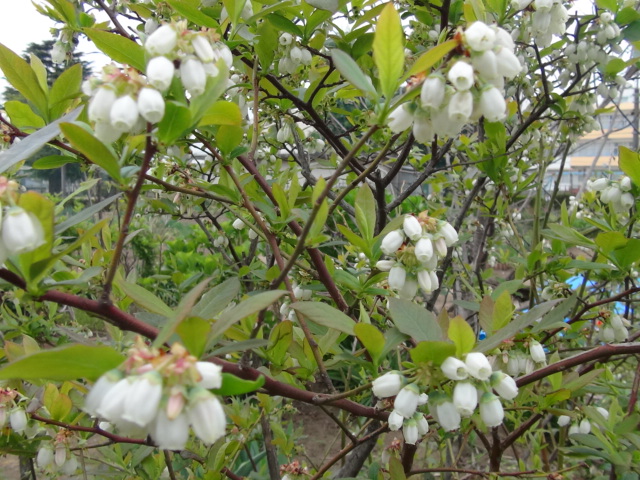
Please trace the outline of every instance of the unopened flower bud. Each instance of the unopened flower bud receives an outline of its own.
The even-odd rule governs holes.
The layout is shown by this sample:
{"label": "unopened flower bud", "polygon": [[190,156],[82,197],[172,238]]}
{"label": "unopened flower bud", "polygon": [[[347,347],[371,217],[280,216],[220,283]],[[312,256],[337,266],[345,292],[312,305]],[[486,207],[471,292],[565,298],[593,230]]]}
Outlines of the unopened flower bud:
{"label": "unopened flower bud", "polygon": [[404,383],[404,377],[397,371],[390,371],[375,379],[372,384],[372,388],[374,395],[379,398],[385,398],[397,395],[400,391]]}
{"label": "unopened flower bud", "polygon": [[442,77],[438,75],[431,75],[425,79],[421,89],[421,103],[423,107],[428,108],[426,107],[437,108],[441,106],[445,96],[445,83]]}
{"label": "unopened flower bud", "polygon": [[488,380],[493,372],[490,364],[486,356],[480,352],[471,352],[467,354],[465,361],[465,365],[470,375],[479,380]]}
{"label": "unopened flower bud", "polygon": [[214,50],[209,40],[202,35],[197,35],[192,38],[191,43],[196,55],[202,62],[207,63],[211,62],[215,59],[215,55]]}
{"label": "unopened flower bud", "polygon": [[566,415],[560,415],[557,420],[557,422],[558,426],[563,427],[567,425],[571,422],[571,417],[570,417]]}
{"label": "unopened flower bud", "polygon": [[397,251],[401,247],[404,242],[404,233],[400,230],[395,230],[388,233],[383,239],[380,247],[383,253],[387,255],[391,255]]}
{"label": "unopened flower bud", "polygon": [[414,241],[420,239],[423,233],[422,226],[416,217],[412,215],[408,215],[404,217],[403,226],[403,230],[407,237]]}
{"label": "unopened flower bud", "polygon": [[177,43],[177,33],[171,25],[163,25],[156,29],[147,39],[145,43],[145,47],[148,53],[153,56],[164,55],[170,53],[175,47]]}
{"label": "unopened flower bud", "polygon": [[464,38],[467,45],[472,50],[480,52],[488,50],[494,46],[495,38],[495,33],[493,29],[484,23],[479,21],[476,21],[469,26],[464,32]]}
{"label": "unopened flower bud", "polygon": [[0,232],[3,245],[9,255],[19,254],[34,250],[45,242],[44,231],[39,219],[33,214],[20,207],[12,207],[6,213],[2,222],[2,227]]}

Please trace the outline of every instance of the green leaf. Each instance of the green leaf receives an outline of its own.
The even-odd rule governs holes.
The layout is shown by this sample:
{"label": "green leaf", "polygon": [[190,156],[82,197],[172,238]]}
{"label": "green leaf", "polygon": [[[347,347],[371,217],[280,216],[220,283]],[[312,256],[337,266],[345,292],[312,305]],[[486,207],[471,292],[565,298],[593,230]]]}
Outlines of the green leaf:
{"label": "green leaf", "polygon": [[358,65],[348,54],[341,50],[337,49],[331,49],[331,56],[335,66],[342,76],[354,86],[372,98],[377,98],[378,94],[369,77],[364,74]]}
{"label": "green leaf", "polygon": [[355,200],[355,205],[356,223],[361,234],[364,239],[370,242],[373,238],[375,232],[376,216],[376,208],[375,199],[371,190],[371,189],[367,183],[364,183],[358,190]]}
{"label": "green leaf", "polygon": [[499,346],[503,341],[513,337],[528,327],[541,318],[562,300],[554,300],[537,305],[527,312],[518,316],[506,326],[498,331],[494,334],[479,342],[474,350],[480,352],[486,353]]}
{"label": "green leaf", "polygon": [[287,352],[293,339],[293,321],[285,320],[276,325],[271,331],[269,338],[269,346],[267,350],[267,354],[272,363],[276,365],[282,365],[286,357]]}
{"label": "green leaf", "polygon": [[221,342],[220,346],[211,351],[211,356],[217,356],[246,351],[259,349],[267,346],[269,342],[267,340],[258,338],[248,339],[249,340],[239,341]]}
{"label": "green leaf", "polygon": [[375,362],[379,360],[385,345],[385,340],[383,334],[374,325],[363,323],[359,323],[354,326],[354,331],[356,336],[365,347]]}
{"label": "green leaf", "polygon": [[116,62],[131,66],[139,71],[144,72],[146,68],[144,48],[137,43],[121,35],[93,28],[84,28],[83,32],[92,40],[96,47]]}
{"label": "green leaf", "polygon": [[452,340],[456,348],[456,356],[460,358],[465,354],[473,350],[476,343],[476,336],[470,325],[460,316],[450,319],[448,334],[449,339]]}
{"label": "green leaf", "polygon": [[564,320],[568,314],[572,311],[577,301],[577,295],[575,292],[572,296],[564,300],[554,309],[543,317],[540,322],[538,322],[532,327],[531,332],[536,333],[553,328],[557,328],[565,326]]}
{"label": "green leaf", "polygon": [[406,78],[428,70],[438,62],[443,59],[446,55],[458,46],[458,40],[452,39],[435,46],[420,56],[405,75]]}
{"label": "green leaf", "polygon": [[14,144],[8,149],[0,152],[0,173],[5,172],[14,165],[21,161],[29,158],[39,150],[48,142],[60,134],[60,124],[64,122],[72,122],[80,113],[83,107],[78,107],[70,113],[23,139],[19,142]]}
{"label": "green leaf", "polygon": [[23,357],[9,364],[0,370],[0,379],[46,380],[57,381],[74,380],[82,378],[91,380],[95,380],[105,372],[114,368],[121,364],[124,360],[123,356],[110,347],[104,346],[66,345],[65,346],[43,351]]}
{"label": "green leaf", "polygon": [[82,76],[82,64],[75,64],[61,74],[55,81],[51,89],[49,101],[50,109],[50,118],[54,119],[60,117],[69,107],[76,98],[80,96],[81,92]]}
{"label": "green leaf", "polygon": [[45,126],[44,119],[35,113],[28,104],[18,101],[12,100],[4,103],[4,108],[10,118],[13,125],[22,129],[23,130],[29,130],[32,128],[41,128]]}
{"label": "green leaf", "polygon": [[307,238],[307,244],[313,244],[316,237],[321,234],[326,226],[326,221],[328,216],[329,208],[327,199],[324,199],[322,202],[314,219]]}
{"label": "green leaf", "polygon": [[32,164],[32,168],[38,170],[54,169],[59,168],[64,165],[72,163],[81,163],[77,158],[65,155],[49,155],[51,156],[42,157],[38,159]]}
{"label": "green leaf", "polygon": [[217,337],[221,335],[233,325],[241,320],[266,308],[288,292],[281,290],[274,290],[255,294],[243,301],[233,308],[224,312],[213,325],[211,333],[211,337]]}
{"label": "green leaf", "polygon": [[217,101],[210,107],[208,109],[198,124],[199,127],[207,125],[229,125],[242,126],[242,115],[237,104],[229,101]]}
{"label": "green leaf", "polygon": [[575,229],[558,224],[549,224],[549,230],[544,231],[545,235],[551,238],[563,241],[571,245],[578,245],[593,248],[593,241],[576,231]]}
{"label": "green leaf", "polygon": [[176,332],[180,337],[184,345],[191,354],[199,358],[203,355],[207,343],[207,339],[211,328],[210,322],[198,317],[189,317],[181,322],[176,329]]}
{"label": "green leaf", "polygon": [[228,373],[222,373],[223,380],[221,388],[212,390],[215,393],[222,396],[239,395],[250,393],[262,387],[266,381],[264,375],[259,376],[256,380],[245,380]]}
{"label": "green leaf", "polygon": [[335,308],[327,304],[319,302],[296,302],[290,305],[295,310],[315,323],[350,335],[354,335],[354,330],[355,324],[354,320]]}
{"label": "green leaf", "polygon": [[510,294],[505,290],[498,298],[495,303],[493,314],[492,328],[491,331],[496,331],[507,325],[511,319],[514,309]]}
{"label": "green leaf", "polygon": [[196,4],[187,0],[167,0],[167,3],[177,12],[182,16],[199,27],[217,28],[219,27],[218,22],[211,17],[207,15],[198,8],[200,2]]}
{"label": "green leaf", "polygon": [[25,97],[28,101],[32,103],[37,110],[42,116],[46,116],[48,111],[48,107],[47,93],[41,88],[36,74],[27,62],[18,55],[2,44],[0,42],[0,68],[9,83]]}
{"label": "green leaf", "polygon": [[389,100],[392,97],[397,88],[404,69],[404,48],[403,44],[404,36],[401,23],[400,18],[392,2],[388,2],[379,17],[377,22],[373,44],[373,55],[375,64],[378,70],[378,75],[382,92]]}
{"label": "green leaf", "polygon": [[418,342],[423,341],[438,341],[443,339],[442,331],[436,319],[434,314],[425,308],[410,301],[396,298],[389,298],[389,310],[391,318],[399,331],[409,336]]}
{"label": "green leaf", "polygon": [[409,351],[411,358],[414,363],[431,363],[435,366],[440,366],[446,358],[456,355],[456,345],[452,343],[437,341],[421,341],[414,348]]}
{"label": "green leaf", "polygon": [[404,468],[400,460],[395,456],[391,456],[389,462],[389,466],[390,480],[406,480],[406,476],[404,472]]}
{"label": "green leaf", "polygon": [[216,142],[222,153],[228,155],[242,142],[244,134],[243,128],[238,126],[222,125],[218,130],[216,137]]}
{"label": "green leaf", "polygon": [[160,142],[168,144],[174,143],[192,124],[192,117],[189,108],[175,101],[167,101],[165,108],[165,115],[158,125],[158,138]]}
{"label": "green leaf", "polygon": [[143,287],[139,285],[122,280],[115,282],[121,290],[138,305],[150,312],[158,314],[168,318],[173,316],[173,310],[168,306],[157,296]]}
{"label": "green leaf", "polygon": [[638,186],[640,186],[640,155],[626,147],[622,146],[619,149],[619,168]]}
{"label": "green leaf", "polygon": [[596,5],[601,9],[609,10],[609,11],[614,13],[616,12],[618,8],[617,1],[615,0],[596,0]]}
{"label": "green leaf", "polygon": [[226,280],[222,283],[216,286],[203,295],[199,302],[194,307],[192,311],[193,315],[207,320],[212,319],[220,312],[225,309],[228,305],[240,292],[240,282],[237,277],[233,277]]}
{"label": "green leaf", "polygon": [[267,20],[275,26],[277,30],[289,33],[298,37],[301,38],[303,37],[303,33],[301,29],[295,24],[292,21],[281,15],[276,13],[274,13],[267,16]]}
{"label": "green leaf", "polygon": [[481,327],[484,331],[489,333],[492,331],[493,325],[495,303],[489,295],[485,295],[482,300],[480,304],[480,309],[478,313],[479,321]]}
{"label": "green leaf", "polygon": [[58,235],[62,233],[71,227],[91,218],[96,214],[122,196],[122,193],[118,193],[110,197],[81,211],[75,215],[55,226],[55,234]]}
{"label": "green leaf", "polygon": [[71,123],[64,123],[60,125],[61,131],[73,146],[82,153],[93,163],[101,167],[115,180],[121,181],[120,168],[118,160],[107,146],[89,132],[79,125]]}

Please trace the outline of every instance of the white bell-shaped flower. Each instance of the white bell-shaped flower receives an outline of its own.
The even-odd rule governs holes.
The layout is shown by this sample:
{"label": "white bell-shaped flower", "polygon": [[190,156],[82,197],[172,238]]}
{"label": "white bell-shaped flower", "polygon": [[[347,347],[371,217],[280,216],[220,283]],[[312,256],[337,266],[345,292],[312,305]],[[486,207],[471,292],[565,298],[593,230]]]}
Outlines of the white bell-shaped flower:
{"label": "white bell-shaped flower", "polygon": [[422,436],[426,435],[429,431],[429,425],[427,420],[424,415],[418,412],[413,417],[416,422],[418,430],[419,435]]}
{"label": "white bell-shaped flower", "polygon": [[411,275],[407,275],[407,277],[402,288],[398,290],[398,294],[399,298],[407,300],[413,300],[417,293],[418,289],[418,284],[415,278]]}
{"label": "white bell-shaped flower", "polygon": [[448,114],[451,121],[463,123],[468,121],[473,112],[473,96],[469,90],[465,90],[463,91],[457,91],[450,99],[448,107]]}
{"label": "white bell-shaped flower", "polygon": [[511,400],[515,398],[518,394],[518,388],[514,379],[510,376],[502,372],[494,372],[491,377],[491,384],[495,391],[497,392],[499,396],[507,400]]}
{"label": "white bell-shaped flower", "polygon": [[431,239],[427,237],[424,237],[419,239],[416,243],[414,251],[415,256],[420,262],[424,264],[428,262],[433,256],[433,244]]}
{"label": "white bell-shaped flower", "polygon": [[118,140],[123,133],[122,131],[115,128],[111,125],[110,121],[100,121],[95,123],[94,129],[94,133],[96,137],[104,143],[109,144],[114,142]]}
{"label": "white bell-shaped flower", "polygon": [[623,192],[627,192],[631,190],[632,186],[632,184],[631,180],[628,176],[624,176],[619,182],[620,188]]}
{"label": "white bell-shaped flower", "polygon": [[431,410],[432,415],[434,416],[442,428],[446,431],[452,431],[456,430],[460,427],[461,419],[460,413],[457,410],[453,402],[447,399],[443,400],[439,399]]}
{"label": "white bell-shaped flower", "polygon": [[483,79],[488,80],[498,77],[497,59],[495,54],[491,49],[486,51],[472,57],[472,63],[474,68]]}
{"label": "white bell-shaped flower", "polygon": [[207,76],[204,68],[201,62],[195,58],[188,58],[181,63],[180,70],[181,79],[184,87],[192,96],[199,96],[204,92],[206,85],[206,80]]}
{"label": "white bell-shaped flower", "polygon": [[495,50],[498,72],[501,75],[509,79],[511,79],[518,75],[522,70],[522,66],[516,55],[510,49],[503,47],[497,47]]}
{"label": "white bell-shaped flower", "polygon": [[407,104],[403,104],[398,107],[392,112],[388,115],[388,125],[392,132],[397,133],[401,132],[405,130],[410,127],[413,121],[413,114],[406,108]]}
{"label": "white bell-shaped flower", "polygon": [[140,115],[147,121],[151,123],[156,123],[163,119],[165,109],[165,102],[162,95],[158,90],[150,88],[142,88],[139,92],[137,105]]}
{"label": "white bell-shaped flower", "polygon": [[394,404],[394,410],[405,418],[411,418],[416,411],[420,394],[418,387],[414,384],[409,384],[402,388],[396,397]]}
{"label": "white bell-shaped flower", "polygon": [[560,415],[557,420],[557,422],[558,426],[563,427],[567,425],[571,422],[571,417],[567,415]]}
{"label": "white bell-shaped flower", "polygon": [[588,419],[584,418],[580,422],[578,426],[580,435],[581,434],[586,434],[590,433],[591,429],[591,425]]}
{"label": "white bell-shaped flower", "polygon": [[480,21],[476,21],[467,28],[464,32],[463,37],[468,47],[473,51],[482,52],[493,48],[495,41],[495,32],[491,27]]}
{"label": "white bell-shaped flower", "polygon": [[389,414],[388,421],[389,429],[392,431],[396,431],[402,428],[404,421],[404,417],[394,410]]}
{"label": "white bell-shaped flower", "polygon": [[499,397],[491,393],[487,392],[482,395],[480,403],[480,415],[484,423],[489,427],[496,427],[503,423],[504,415],[504,411]]}
{"label": "white bell-shaped flower", "polygon": [[198,380],[198,385],[206,389],[219,389],[222,385],[222,367],[211,362],[196,362],[195,366],[202,379]]}
{"label": "white bell-shaped flower", "polygon": [[199,34],[192,37],[191,44],[195,53],[199,60],[205,63],[209,63],[215,60],[215,53],[213,47],[211,43],[205,36]]}
{"label": "white bell-shaped flower", "polygon": [[442,363],[441,367],[443,374],[449,379],[458,381],[463,380],[467,378],[469,374],[465,363],[457,358],[453,357],[449,357]]}
{"label": "white bell-shaped flower", "polygon": [[388,279],[388,284],[391,289],[396,290],[400,290],[404,287],[407,275],[406,271],[402,265],[397,264],[390,269]]}
{"label": "white bell-shaped flower", "polygon": [[20,207],[12,207],[6,213],[2,221],[2,227],[0,233],[2,237],[2,242],[7,254],[10,255],[19,254],[31,251],[35,249],[44,243],[44,231],[39,219],[33,214]]}
{"label": "white bell-shaped flower", "polygon": [[187,417],[197,437],[206,444],[213,444],[215,441],[224,436],[226,427],[226,419],[223,407],[217,397],[204,388],[195,387],[190,393],[188,406],[186,410]]}
{"label": "white bell-shaped flower", "polygon": [[96,122],[109,121],[111,109],[116,99],[116,94],[114,90],[106,86],[104,86],[97,89],[88,106],[88,116],[91,121]]}
{"label": "white bell-shaped flower", "polygon": [[465,359],[465,363],[468,373],[473,377],[479,380],[488,380],[493,372],[490,362],[484,354],[480,352],[469,352]]}
{"label": "white bell-shaped flower", "polygon": [[372,389],[375,396],[379,398],[385,398],[397,395],[404,384],[404,377],[397,371],[390,371],[372,381]]}
{"label": "white bell-shaped flower", "polygon": [[419,433],[416,421],[413,419],[409,419],[404,423],[403,430],[403,434],[406,445],[407,444],[415,445],[419,438]]}
{"label": "white bell-shaped flower", "polygon": [[414,241],[422,237],[423,233],[422,226],[419,221],[415,216],[411,215],[406,215],[403,222],[403,230],[406,236]]}
{"label": "white bell-shaped flower", "polygon": [[459,240],[458,234],[454,227],[450,223],[446,222],[442,222],[439,226],[439,234],[444,238],[446,246],[449,247],[453,246]]}
{"label": "white bell-shaped flower", "polygon": [[42,446],[38,451],[36,459],[37,466],[41,469],[43,469],[52,464],[54,459],[54,453],[52,449],[48,446]]}
{"label": "white bell-shaped flower", "polygon": [[158,56],[151,59],[147,65],[147,79],[150,85],[161,91],[165,91],[170,86],[175,73],[175,67],[173,62],[167,58],[162,56]]}
{"label": "white bell-shaped flower", "polygon": [[539,363],[546,363],[546,355],[544,351],[544,347],[537,341],[534,340],[529,342],[529,350],[531,358],[534,362]]}
{"label": "white bell-shaped flower", "polygon": [[457,410],[462,417],[468,417],[472,415],[478,403],[478,394],[477,390],[473,384],[469,382],[457,382],[453,391],[453,402]]}
{"label": "white bell-shaped flower", "polygon": [[379,260],[376,264],[376,268],[381,271],[383,272],[387,272],[397,263],[393,260]]}
{"label": "white bell-shaped flower", "polygon": [[428,142],[432,140],[434,136],[434,132],[433,125],[431,120],[429,116],[423,115],[416,115],[414,118],[413,129],[412,129],[414,137],[418,142],[424,143]]}
{"label": "white bell-shaped flower", "polygon": [[110,391],[122,378],[122,373],[118,370],[111,370],[100,377],[93,386],[87,395],[84,403],[83,410],[93,416],[97,416],[97,410],[104,398],[110,395]]}
{"label": "white bell-shaped flower", "polygon": [[418,284],[421,290],[426,294],[432,293],[433,289],[431,279],[430,272],[426,270],[420,270],[417,275]]}
{"label": "white bell-shaped flower", "polygon": [[136,101],[129,95],[125,95],[120,97],[114,102],[110,112],[110,122],[113,127],[114,128],[123,132],[132,131],[136,125],[139,117],[139,113]]}
{"label": "white bell-shaped flower", "polygon": [[14,432],[19,434],[24,432],[27,426],[28,421],[24,408],[19,407],[12,410],[9,416],[9,423],[11,427]]}
{"label": "white bell-shaped flower", "polygon": [[156,418],[151,426],[150,431],[151,436],[158,447],[164,450],[181,450],[185,448],[189,434],[189,422],[186,413],[181,413],[174,419],[169,419],[164,409],[160,409]]}
{"label": "white bell-shaped flower", "polygon": [[437,290],[439,288],[440,282],[439,284],[439,279],[435,271],[430,269],[429,273],[431,280],[431,285],[433,290]]}
{"label": "white bell-shaped flower", "polygon": [[381,251],[387,255],[391,255],[397,251],[401,247],[404,242],[405,238],[404,234],[402,230],[394,230],[385,235],[382,241],[381,246]]}
{"label": "white bell-shaped flower", "polygon": [[421,90],[421,103],[423,107],[439,108],[443,103],[445,96],[445,80],[439,75],[431,75],[424,80]]}
{"label": "white bell-shaped flower", "polygon": [[142,427],[146,427],[155,417],[162,397],[162,378],[159,373],[155,371],[151,371],[140,376],[134,377],[131,383],[130,393],[121,418]]}
{"label": "white bell-shaped flower", "polygon": [[496,87],[490,87],[482,91],[479,104],[480,113],[490,122],[496,122],[505,118],[506,114],[506,102],[501,92]]}
{"label": "white bell-shaped flower", "polygon": [[474,85],[474,76],[473,67],[465,61],[459,60],[451,67],[447,75],[447,77],[453,86],[459,91],[467,91]]}
{"label": "white bell-shaped flower", "polygon": [[149,54],[153,56],[164,55],[171,53],[176,46],[178,37],[177,33],[173,27],[169,25],[163,25],[156,29],[147,39],[145,43],[145,48]]}

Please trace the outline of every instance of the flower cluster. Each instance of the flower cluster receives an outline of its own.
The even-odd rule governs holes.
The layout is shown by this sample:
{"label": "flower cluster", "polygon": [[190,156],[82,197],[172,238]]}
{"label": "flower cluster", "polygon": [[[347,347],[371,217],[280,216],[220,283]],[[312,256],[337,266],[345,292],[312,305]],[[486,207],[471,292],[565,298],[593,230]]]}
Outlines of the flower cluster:
{"label": "flower cluster", "polygon": [[397,290],[402,298],[413,299],[419,286],[424,293],[429,293],[439,287],[439,281],[436,272],[438,258],[446,257],[447,249],[458,241],[458,234],[451,224],[428,216],[425,211],[416,216],[410,215],[405,216],[402,228],[388,233],[382,240],[381,249],[383,253],[389,256],[395,256],[395,260],[382,260],[377,262],[376,266],[379,270],[389,272],[388,284],[391,289]]}
{"label": "flower cluster", "polygon": [[161,449],[182,450],[188,440],[190,424],[197,438],[210,445],[224,435],[226,421],[222,404],[208,389],[222,387],[221,367],[207,362],[198,362],[180,344],[174,344],[168,354],[149,348],[139,339],[136,345],[130,350],[128,358],[122,366],[101,376],[86,397],[84,410],[94,416],[101,417],[112,423],[121,433],[130,435],[149,434]]}
{"label": "flower cluster", "polygon": [[599,311],[599,316],[603,323],[600,327],[599,335],[601,340],[606,343],[619,342],[625,342],[629,337],[628,326],[630,326],[629,321],[618,314],[607,310]]}
{"label": "flower cluster", "polygon": [[163,94],[170,86],[175,76],[179,76],[185,90],[193,97],[200,95],[205,91],[208,77],[217,77],[220,72],[219,68],[223,63],[226,71],[231,67],[233,59],[231,52],[227,46],[213,41],[215,34],[211,32],[194,32],[186,29],[185,25],[179,23],[175,25],[166,24],[159,27],[148,36],[144,45],[147,52],[151,57],[147,65],[145,78],[132,68],[122,70],[112,65],[105,67],[101,79],[95,78],[86,83],[84,89],[86,93],[92,96],[88,109],[89,119],[96,124],[94,128],[97,137],[105,143],[116,141],[124,132],[134,132],[143,130],[145,122],[156,123],[161,122],[165,112],[165,102]]}
{"label": "flower cluster", "polygon": [[466,123],[477,120],[483,115],[490,123],[505,119],[507,111],[503,88],[505,79],[512,79],[523,69],[514,52],[515,45],[509,33],[500,27],[487,25],[478,21],[456,36],[461,42],[462,55],[454,57],[440,70],[429,75],[423,82],[419,102],[403,104],[389,115],[389,126],[393,132],[400,132],[408,128],[413,124],[413,136],[420,142],[430,141],[434,135],[443,136],[456,136]]}
{"label": "flower cluster", "polygon": [[60,429],[56,434],[53,442],[44,442],[39,449],[36,458],[36,462],[39,469],[44,470],[49,470],[53,472],[59,472],[65,475],[73,475],[79,467],[79,463],[70,449],[69,442],[71,439],[72,432],[65,429]]}
{"label": "flower cluster", "polygon": [[310,51],[304,48],[301,48],[296,44],[292,35],[285,32],[279,38],[279,42],[284,48],[284,52],[278,63],[278,72],[281,74],[294,74],[299,65],[310,65],[312,60],[312,56]]}
{"label": "flower cluster", "polygon": [[[456,382],[451,396],[439,391],[438,395],[432,394],[430,402],[433,406],[431,410],[433,416],[446,431],[456,430],[459,426],[462,418],[472,416],[478,406],[482,421],[489,427],[496,427],[502,423],[504,416],[502,404],[499,397],[506,400],[512,400],[518,395],[518,388],[512,377],[500,371],[493,371],[488,359],[484,354],[477,352],[472,352],[467,354],[464,361],[454,357],[448,357],[441,366],[442,371],[445,377]],[[493,394],[493,389],[498,395]]]}
{"label": "flower cluster", "polygon": [[414,444],[429,431],[429,426],[424,414],[418,411],[418,407],[426,404],[429,399],[428,395],[420,392],[417,384],[413,383],[407,384],[404,376],[399,371],[390,371],[374,380],[372,385],[373,393],[379,398],[387,398],[395,396],[393,404],[393,411],[389,414],[388,422],[390,430],[395,431],[402,429],[405,443]]}
{"label": "flower cluster", "polygon": [[618,181],[611,181],[605,178],[599,178],[596,180],[589,180],[587,183],[587,190],[594,192],[600,192],[600,201],[611,206],[615,211],[620,212],[629,210],[635,203],[635,196],[631,193],[632,187],[632,183],[629,177],[625,176]]}
{"label": "flower cluster", "polygon": [[529,31],[539,46],[546,47],[550,45],[554,35],[563,35],[566,30],[566,23],[569,17],[568,12],[560,0],[514,0],[513,5],[520,10],[532,5],[533,9],[529,17],[530,22],[527,26],[529,27]]}

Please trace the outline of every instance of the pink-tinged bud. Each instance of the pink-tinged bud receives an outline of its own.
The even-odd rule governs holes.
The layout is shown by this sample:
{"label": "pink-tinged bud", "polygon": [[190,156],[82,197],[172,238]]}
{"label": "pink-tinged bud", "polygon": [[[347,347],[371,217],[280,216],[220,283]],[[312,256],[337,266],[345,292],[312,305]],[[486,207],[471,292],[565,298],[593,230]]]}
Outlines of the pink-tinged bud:
{"label": "pink-tinged bud", "polygon": [[418,387],[414,384],[409,384],[402,388],[396,397],[394,404],[394,410],[405,418],[411,418],[416,411],[420,394]]}
{"label": "pink-tinged bud", "polygon": [[177,32],[169,25],[163,25],[156,29],[147,39],[145,43],[145,48],[150,55],[155,56],[169,54],[176,46],[178,37],[177,36]]}
{"label": "pink-tinged bud", "polygon": [[172,61],[165,57],[159,56],[160,57],[155,57],[150,60],[147,66],[147,78],[150,85],[161,91],[168,89],[171,84],[175,71],[175,67]]}
{"label": "pink-tinged bud", "polygon": [[164,409],[160,409],[155,420],[151,425],[150,432],[152,438],[159,448],[167,450],[181,450],[185,448],[189,434],[189,422],[185,413],[180,414],[173,420],[169,419]]}
{"label": "pink-tinged bud", "polygon": [[441,106],[445,97],[445,81],[440,75],[432,75],[427,77],[423,83],[421,90],[421,103],[423,107],[437,108]]}
{"label": "pink-tinged bud", "polygon": [[110,120],[110,114],[113,104],[116,100],[116,95],[113,89],[106,87],[99,87],[96,91],[89,104],[88,111],[89,119],[94,122],[102,122]]}
{"label": "pink-tinged bud", "polygon": [[388,284],[391,289],[396,290],[400,290],[404,287],[406,279],[406,270],[400,265],[398,264],[390,269],[388,279]]}
{"label": "pink-tinged bud", "polygon": [[453,397],[453,402],[457,410],[462,417],[468,417],[472,415],[478,403],[478,393],[476,388],[469,382],[459,382],[454,386]]}
{"label": "pink-tinged bud", "polygon": [[206,444],[211,444],[220,438],[224,436],[226,427],[226,419],[223,407],[219,401],[215,396],[205,389],[196,387],[191,392],[187,409],[187,416],[196,436]]}
{"label": "pink-tinged bud", "polygon": [[468,373],[473,377],[479,380],[488,380],[493,372],[490,364],[487,358],[483,353],[477,352],[472,352],[467,354],[465,361],[465,363]]}
{"label": "pink-tinged bud", "polygon": [[414,253],[419,262],[425,264],[430,261],[433,256],[433,243],[431,239],[427,237],[423,237],[418,240],[414,249]]}
{"label": "pink-tinged bud", "polygon": [[503,47],[499,47],[495,50],[497,63],[498,73],[506,78],[511,79],[518,75],[522,71],[522,66],[516,55],[510,49]]}
{"label": "pink-tinged bud", "polygon": [[139,114],[137,105],[134,99],[128,94],[117,99],[112,106],[110,114],[110,120],[112,127],[123,132],[132,131],[138,120]]}
{"label": "pink-tinged bud", "polygon": [[206,73],[201,62],[194,58],[189,58],[182,62],[180,69],[181,78],[184,88],[193,96],[199,96],[204,92],[206,85]]}
{"label": "pink-tinged bud", "polygon": [[202,62],[207,63],[211,62],[215,59],[215,55],[214,50],[209,40],[203,36],[198,34],[192,38],[191,42],[194,49],[196,55]]}
{"label": "pink-tinged bud", "polygon": [[503,423],[504,415],[504,411],[500,400],[496,395],[487,392],[483,394],[480,404],[480,415],[484,423],[489,427],[496,427]]}
{"label": "pink-tinged bud", "polygon": [[405,130],[410,127],[413,121],[413,114],[406,108],[406,104],[403,104],[390,113],[388,119],[388,125],[391,130],[395,133],[399,133]]}
{"label": "pink-tinged bud", "polygon": [[510,376],[501,372],[496,372],[492,374],[490,382],[492,386],[499,396],[507,400],[513,400],[518,394],[518,388],[514,379]]}
{"label": "pink-tinged bud", "polygon": [[529,342],[529,349],[532,360],[537,363],[542,363],[546,362],[546,355],[543,346],[538,342],[534,340]]}
{"label": "pink-tinged bud", "polygon": [[165,111],[165,102],[161,93],[157,90],[150,88],[144,88],[139,91],[137,106],[140,113],[144,119],[151,123],[156,123],[163,119]]}
{"label": "pink-tinged bud", "polygon": [[430,272],[426,270],[422,270],[417,273],[418,284],[420,288],[424,293],[428,294],[432,292],[433,290],[431,279]]}
{"label": "pink-tinged bud", "polygon": [[480,99],[479,108],[482,115],[490,122],[496,122],[505,118],[506,114],[506,103],[501,91],[494,87],[483,90]]}
{"label": "pink-tinged bud", "polygon": [[211,362],[196,362],[196,368],[202,377],[198,384],[200,386],[206,389],[217,389],[221,387],[222,383],[222,367]]}
{"label": "pink-tinged bud", "polygon": [[417,424],[415,420],[411,419],[404,423],[403,430],[403,434],[406,445],[407,444],[415,445],[419,438],[419,434]]}
{"label": "pink-tinged bud", "polygon": [[467,91],[474,85],[474,78],[473,67],[468,63],[464,61],[457,61],[450,69],[447,75],[447,77],[453,86],[459,91]]}
{"label": "pink-tinged bud", "polygon": [[473,96],[469,90],[457,91],[451,98],[447,109],[449,118],[452,122],[458,122],[463,123],[468,121],[473,112]]}
{"label": "pink-tinged bud", "polygon": [[24,253],[35,249],[44,243],[44,231],[38,218],[33,214],[19,207],[12,207],[7,212],[2,222],[2,227],[1,232],[3,245],[9,255]]}
{"label": "pink-tinged bud", "polygon": [[403,225],[403,229],[406,236],[413,240],[418,240],[422,236],[423,232],[422,226],[416,217],[412,215],[408,215],[404,217]]}
{"label": "pink-tinged bud", "polygon": [[405,240],[404,233],[400,230],[395,230],[388,233],[383,239],[381,245],[381,251],[387,255],[391,255],[397,251],[401,247]]}
{"label": "pink-tinged bud", "polygon": [[140,376],[134,377],[131,383],[130,391],[121,418],[142,427],[146,426],[156,417],[162,395],[162,376],[155,370]]}
{"label": "pink-tinged bud", "polygon": [[484,23],[479,21],[476,21],[467,28],[464,32],[464,39],[468,47],[472,50],[480,52],[493,48],[495,41],[495,31],[490,27]]}
{"label": "pink-tinged bud", "polygon": [[458,381],[466,379],[468,376],[468,372],[465,363],[458,359],[454,357],[449,357],[442,363],[441,368],[444,375],[449,379]]}
{"label": "pink-tinged bud", "polygon": [[397,395],[401,389],[404,383],[404,378],[398,371],[390,371],[372,381],[372,389],[375,396],[379,398],[385,398]]}
{"label": "pink-tinged bud", "polygon": [[398,413],[394,410],[390,414],[388,418],[388,422],[389,428],[392,431],[396,431],[402,428],[404,421],[404,417]]}

